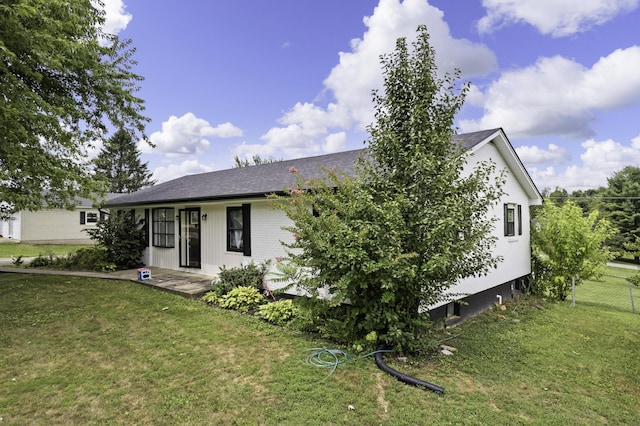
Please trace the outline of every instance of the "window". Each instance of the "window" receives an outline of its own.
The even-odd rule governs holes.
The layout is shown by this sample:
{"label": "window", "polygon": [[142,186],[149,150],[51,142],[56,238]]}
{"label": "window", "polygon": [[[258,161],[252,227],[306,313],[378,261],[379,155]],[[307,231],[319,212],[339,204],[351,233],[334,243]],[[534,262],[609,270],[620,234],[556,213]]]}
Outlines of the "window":
{"label": "window", "polygon": [[521,205],[517,204],[504,204],[504,236],[516,236],[516,229],[518,235],[522,235],[522,212]]}
{"label": "window", "polygon": [[447,304],[446,311],[446,318],[456,317],[460,317],[461,303],[457,301],[454,301]]}
{"label": "window", "polygon": [[175,225],[174,210],[173,208],[158,208],[153,210],[153,221],[152,225],[153,241],[153,246],[158,247],[162,247],[173,248],[175,245],[175,233],[174,229]]}
{"label": "window", "polygon": [[92,223],[97,223],[98,221],[98,213],[94,212],[92,212],[80,211],[80,224],[82,225]]}
{"label": "window", "polygon": [[240,252],[247,256],[251,256],[251,243],[250,238],[251,234],[250,229],[250,204],[244,204],[240,207],[227,207],[227,251]]}

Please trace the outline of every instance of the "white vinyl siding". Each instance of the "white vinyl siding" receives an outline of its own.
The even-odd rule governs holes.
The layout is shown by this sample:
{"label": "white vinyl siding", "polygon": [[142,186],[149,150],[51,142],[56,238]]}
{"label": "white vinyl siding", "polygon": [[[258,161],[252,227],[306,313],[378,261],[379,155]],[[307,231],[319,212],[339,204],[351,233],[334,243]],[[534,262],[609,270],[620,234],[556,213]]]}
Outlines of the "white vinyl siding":
{"label": "white vinyl siding", "polygon": [[[56,209],[45,209],[37,211],[23,211],[19,212],[20,218],[18,225],[20,228],[17,238],[26,243],[61,244],[91,244],[93,243],[85,229],[91,229],[95,228],[96,223],[86,223],[86,218],[84,224],[80,224],[80,212],[85,213],[85,219],[87,214],[94,214],[99,218],[99,211],[96,209],[82,209],[80,208],[76,210]],[[16,227],[15,222],[12,226]]]}

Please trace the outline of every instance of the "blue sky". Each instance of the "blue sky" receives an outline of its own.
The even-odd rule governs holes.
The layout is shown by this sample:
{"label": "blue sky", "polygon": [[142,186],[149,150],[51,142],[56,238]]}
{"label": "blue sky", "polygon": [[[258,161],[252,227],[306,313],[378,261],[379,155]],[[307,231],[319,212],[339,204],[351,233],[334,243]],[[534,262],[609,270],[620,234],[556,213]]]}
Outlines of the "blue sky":
{"label": "blue sky", "polygon": [[627,165],[640,166],[640,0],[329,0],[157,1],[105,0],[107,15],[106,30],[132,40],[138,65],[134,71],[144,77],[139,94],[145,101],[146,113],[151,119],[146,132],[157,147],[139,146],[158,182],[184,175],[233,167],[235,155],[249,158],[253,155],[286,159],[360,148],[368,138],[365,129],[373,120],[372,89],[381,88],[382,78],[379,55],[393,51],[397,37],[414,38],[418,25],[427,24],[440,72],[460,68],[463,80],[471,82],[471,90],[456,122],[460,133],[502,126],[540,190],[560,186],[570,191],[606,185],[606,178]]}

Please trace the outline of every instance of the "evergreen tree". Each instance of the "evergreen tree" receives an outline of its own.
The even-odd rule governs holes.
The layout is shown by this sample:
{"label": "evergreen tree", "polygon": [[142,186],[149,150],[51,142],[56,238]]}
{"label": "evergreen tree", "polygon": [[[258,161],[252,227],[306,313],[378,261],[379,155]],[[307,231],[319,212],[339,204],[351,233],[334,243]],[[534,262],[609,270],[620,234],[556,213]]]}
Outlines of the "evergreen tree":
{"label": "evergreen tree", "polygon": [[152,173],[148,169],[147,163],[142,163],[140,159],[140,153],[137,149],[135,141],[127,131],[120,129],[110,139],[106,141],[98,157],[94,159],[94,167],[97,174],[107,179],[109,183],[109,192],[120,193],[130,193],[155,183],[151,178]]}
{"label": "evergreen tree", "polygon": [[576,204],[582,208],[584,213],[587,214],[596,210],[605,211],[603,204],[606,200],[602,199],[607,189],[603,187],[596,188],[598,189],[593,188],[582,190],[576,190],[571,193],[571,198]]}
{"label": "evergreen tree", "polygon": [[618,233],[611,239],[611,245],[617,250],[622,251],[626,250],[625,245],[634,244],[637,238],[640,237],[640,168],[632,166],[627,166],[608,179],[608,186],[603,195],[607,198],[603,204],[607,217],[618,230]]}

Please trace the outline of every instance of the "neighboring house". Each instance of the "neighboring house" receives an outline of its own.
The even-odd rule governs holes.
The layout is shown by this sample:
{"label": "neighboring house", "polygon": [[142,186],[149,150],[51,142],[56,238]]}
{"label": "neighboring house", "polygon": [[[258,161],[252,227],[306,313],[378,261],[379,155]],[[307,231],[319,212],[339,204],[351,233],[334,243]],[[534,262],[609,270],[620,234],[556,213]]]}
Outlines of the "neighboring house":
{"label": "neighboring house", "polygon": [[54,208],[50,209],[45,207],[37,211],[19,211],[12,214],[9,220],[0,220],[0,236],[25,243],[36,244],[89,244],[93,243],[85,229],[95,228],[96,224],[105,214],[93,206],[93,201],[86,199],[79,199],[78,204],[74,210],[70,210]]}
{"label": "neighboring house", "polygon": [[[186,176],[156,185],[136,192],[111,199],[106,205],[110,210],[134,210],[136,216],[146,220],[151,238],[143,261],[150,266],[216,275],[222,266],[233,267],[252,261],[257,263],[286,255],[280,241],[293,242],[293,236],[281,228],[291,224],[284,212],[271,208],[265,194],[281,193],[295,184],[295,176],[289,171],[292,166],[305,178],[322,176],[322,167],[339,169],[352,175],[355,163],[365,150],[351,151]],[[515,152],[502,129],[483,131],[453,136],[453,142],[461,145],[471,154],[467,164],[470,171],[477,162],[490,159],[501,169],[508,171],[505,192],[500,204],[490,213],[499,219],[494,232],[498,238],[494,253],[504,258],[497,268],[485,276],[465,279],[452,288],[450,292],[468,294],[464,303],[454,302],[431,306],[432,318],[463,317],[477,312],[498,301],[509,299],[519,292],[531,271],[530,260],[530,229],[529,206],[542,204],[542,197]]]}

